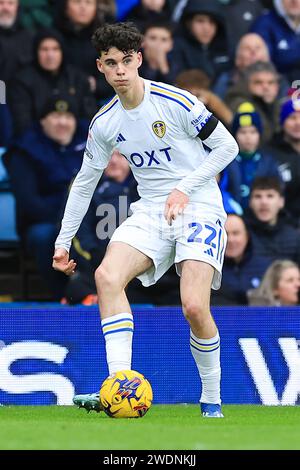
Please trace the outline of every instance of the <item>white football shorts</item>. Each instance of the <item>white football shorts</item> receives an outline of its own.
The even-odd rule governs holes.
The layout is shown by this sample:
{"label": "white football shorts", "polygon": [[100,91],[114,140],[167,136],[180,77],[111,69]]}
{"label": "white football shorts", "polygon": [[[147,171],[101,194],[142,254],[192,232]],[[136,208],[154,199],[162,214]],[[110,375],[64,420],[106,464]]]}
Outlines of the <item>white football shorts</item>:
{"label": "white football shorts", "polygon": [[153,267],[137,277],[145,287],[155,284],[175,262],[178,275],[180,275],[180,263],[185,260],[196,260],[205,262],[211,265],[215,270],[212,284],[212,288],[216,290],[220,288],[221,282],[223,261],[227,238],[224,226],[226,214],[222,208],[218,214],[206,211],[201,203],[190,203],[186,208],[183,214],[177,217],[175,221],[169,226],[161,209],[162,204],[143,204],[142,199],[130,205],[131,214],[114,232],[110,242],[123,242],[135,248],[153,260]]}

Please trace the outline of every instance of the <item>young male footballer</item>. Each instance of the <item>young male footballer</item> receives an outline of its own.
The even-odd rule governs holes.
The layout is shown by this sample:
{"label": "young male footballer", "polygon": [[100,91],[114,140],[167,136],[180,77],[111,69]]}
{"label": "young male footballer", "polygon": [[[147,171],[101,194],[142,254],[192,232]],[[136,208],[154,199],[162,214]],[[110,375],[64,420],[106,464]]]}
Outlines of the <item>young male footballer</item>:
{"label": "young male footballer", "polygon": [[[60,233],[56,241],[52,267],[69,275],[75,271],[76,263],[68,258],[70,246],[90,203],[93,193],[114,149],[118,149],[127,160],[137,181],[140,199],[130,207],[134,213],[116,229],[108,246],[106,254],[95,274],[109,373],[131,369],[132,341],[134,322],[130,306],[125,293],[126,285],[137,276],[145,286],[153,285],[175,262],[180,279],[180,289],[183,311],[190,326],[190,347],[202,381],[201,412],[204,417],[222,418],[220,391],[220,340],[218,331],[210,311],[210,290],[219,288],[226,240],[224,225],[226,215],[215,176],[234,159],[238,152],[237,143],[228,131],[205,107],[197,98],[188,92],[163,83],[152,82],[139,77],[138,70],[142,62],[141,46],[142,36],[130,22],[101,26],[93,35],[93,43],[98,52],[97,67],[117,94],[96,114],[91,123],[82,166],[72,186],[67,203]],[[97,394],[75,396],[73,401],[88,409],[100,407]]]}

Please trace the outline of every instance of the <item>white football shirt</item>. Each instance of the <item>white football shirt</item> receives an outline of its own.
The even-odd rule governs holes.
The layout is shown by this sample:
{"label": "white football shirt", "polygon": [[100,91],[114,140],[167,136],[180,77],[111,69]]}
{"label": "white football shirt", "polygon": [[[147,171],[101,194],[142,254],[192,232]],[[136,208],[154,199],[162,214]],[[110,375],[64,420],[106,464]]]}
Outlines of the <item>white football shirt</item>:
{"label": "white football shirt", "polygon": [[[134,176],[138,183],[138,191],[141,198],[146,202],[165,202],[170,193],[182,179],[198,168],[205,159],[209,157],[209,152],[205,150],[201,141],[197,136],[212,115],[202,103],[193,95],[186,91],[163,83],[153,82],[144,79],[145,89],[144,99],[139,106],[131,110],[126,110],[122,105],[117,95],[106,104],[95,116],[91,123],[84,160],[85,164],[93,168],[101,170],[106,168],[113,149],[117,149],[128,161]],[[220,190],[214,177],[211,180],[193,192],[190,197],[190,202],[198,202],[210,206],[222,207],[222,200]]]}

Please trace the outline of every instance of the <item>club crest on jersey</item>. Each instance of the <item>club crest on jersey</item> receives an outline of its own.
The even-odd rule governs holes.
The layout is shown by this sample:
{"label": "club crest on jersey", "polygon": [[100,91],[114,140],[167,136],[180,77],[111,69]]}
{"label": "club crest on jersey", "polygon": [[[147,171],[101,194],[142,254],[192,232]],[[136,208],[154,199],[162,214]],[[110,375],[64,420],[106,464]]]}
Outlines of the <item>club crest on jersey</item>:
{"label": "club crest on jersey", "polygon": [[152,128],[154,132],[159,138],[163,138],[166,132],[166,124],[162,121],[156,121],[152,124]]}

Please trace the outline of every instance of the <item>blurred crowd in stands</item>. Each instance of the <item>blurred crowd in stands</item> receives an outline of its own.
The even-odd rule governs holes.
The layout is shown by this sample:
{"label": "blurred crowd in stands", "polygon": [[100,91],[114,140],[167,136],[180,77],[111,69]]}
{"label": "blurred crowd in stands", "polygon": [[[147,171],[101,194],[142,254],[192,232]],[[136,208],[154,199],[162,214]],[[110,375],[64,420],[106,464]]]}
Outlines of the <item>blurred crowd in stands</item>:
{"label": "blurred crowd in stands", "polygon": [[[226,225],[228,241],[225,257],[222,288],[212,294],[212,304],[220,305],[298,305],[300,281],[300,0],[27,0],[0,0],[0,80],[6,85],[6,101],[1,94],[0,115],[0,146],[3,150],[2,161],[8,175],[10,187],[16,199],[16,217],[21,246],[27,256],[34,257],[37,268],[49,288],[53,300],[68,303],[93,304],[97,301],[93,273],[103,257],[109,239],[98,234],[109,234],[112,216],[120,223],[130,204],[138,198],[135,182],[125,159],[116,151],[97,187],[88,212],[73,243],[72,255],[78,262],[77,274],[69,278],[51,269],[54,242],[59,230],[64,207],[70,185],[81,165],[90,119],[115,93],[97,70],[95,63],[97,55],[91,44],[91,36],[95,29],[104,22],[133,21],[144,35],[142,50],[144,60],[139,72],[143,78],[175,85],[195,94],[235,136],[240,148],[239,155],[218,177],[228,218]],[[179,303],[179,279],[172,268],[153,288],[144,289],[136,280],[127,288],[130,302],[172,305]],[[108,206],[115,209],[109,214]]]}

